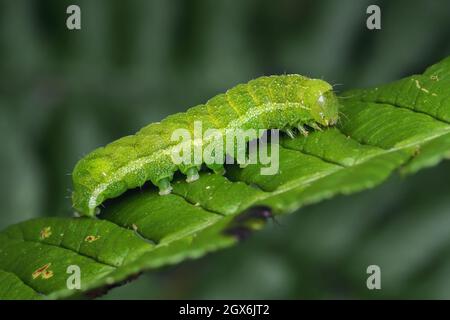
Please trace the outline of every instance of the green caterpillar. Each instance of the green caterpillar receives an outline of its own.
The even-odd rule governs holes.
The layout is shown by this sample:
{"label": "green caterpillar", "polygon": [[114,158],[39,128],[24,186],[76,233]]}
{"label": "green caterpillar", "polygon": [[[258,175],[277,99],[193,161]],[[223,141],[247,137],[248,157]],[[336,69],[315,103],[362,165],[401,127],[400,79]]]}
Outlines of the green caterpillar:
{"label": "green caterpillar", "polygon": [[[187,176],[187,182],[194,181],[198,176],[199,164],[186,165],[177,165],[172,161],[171,153],[178,143],[171,140],[171,133],[178,128],[193,130],[194,121],[201,121],[204,129],[213,128],[220,130],[237,128],[244,129],[280,129],[291,135],[293,128],[307,135],[304,125],[317,129],[335,124],[338,119],[338,100],[329,83],[318,79],[312,79],[299,75],[281,75],[279,76],[260,77],[245,84],[241,84],[211,99],[205,104],[196,106],[183,113],[174,114],[157,123],[153,123],[143,128],[134,135],[127,136],[95,150],[79,161],[73,171],[73,190],[72,199],[75,210],[84,215],[93,216],[97,213],[99,207],[105,200],[119,196],[127,190],[141,186],[148,181],[160,188],[160,194],[170,193],[171,189],[170,182],[178,169]],[[206,165],[216,173],[223,172],[223,164]]]}

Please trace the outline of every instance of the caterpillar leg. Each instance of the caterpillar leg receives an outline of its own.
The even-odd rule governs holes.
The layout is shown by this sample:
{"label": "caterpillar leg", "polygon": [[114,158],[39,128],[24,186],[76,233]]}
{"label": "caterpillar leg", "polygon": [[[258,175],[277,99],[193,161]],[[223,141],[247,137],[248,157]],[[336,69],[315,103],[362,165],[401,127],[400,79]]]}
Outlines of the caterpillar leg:
{"label": "caterpillar leg", "polygon": [[159,195],[166,195],[170,194],[172,190],[172,185],[171,187],[169,178],[165,178],[158,181],[157,185],[159,189]]}
{"label": "caterpillar leg", "polygon": [[312,122],[308,124],[309,126],[318,131],[323,131],[321,127],[315,122]]}
{"label": "caterpillar leg", "polygon": [[207,164],[207,167],[212,170],[215,174],[222,175],[224,175],[226,171],[224,167],[223,163],[210,163],[212,164]]}
{"label": "caterpillar leg", "polygon": [[242,169],[247,167],[248,165],[248,164],[246,161],[245,163],[239,164],[239,167]]}
{"label": "caterpillar leg", "polygon": [[292,139],[296,138],[295,137],[295,135],[291,129],[287,128],[284,130],[288,136]]}
{"label": "caterpillar leg", "polygon": [[192,167],[188,169],[186,173],[187,179],[186,177],[186,182],[190,183],[195,181],[199,179],[199,173],[197,167]]}
{"label": "caterpillar leg", "polygon": [[225,166],[221,166],[220,168],[213,170],[215,174],[224,175],[226,173],[226,169],[223,167]]}
{"label": "caterpillar leg", "polygon": [[298,124],[297,129],[298,127],[299,132],[304,136],[306,136],[304,137],[308,136],[309,132],[304,128],[302,124]]}

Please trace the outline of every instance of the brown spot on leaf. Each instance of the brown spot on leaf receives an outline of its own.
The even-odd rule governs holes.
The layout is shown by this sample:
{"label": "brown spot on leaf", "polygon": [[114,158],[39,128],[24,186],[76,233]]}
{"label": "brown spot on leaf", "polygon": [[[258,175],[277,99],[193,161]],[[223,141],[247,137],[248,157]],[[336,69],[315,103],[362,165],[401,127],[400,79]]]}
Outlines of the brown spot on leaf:
{"label": "brown spot on leaf", "polygon": [[35,279],[39,278],[40,277],[45,280],[50,278],[54,275],[53,272],[54,271],[49,270],[51,263],[48,263],[43,266],[39,268],[32,273],[32,278]]}
{"label": "brown spot on leaf", "polygon": [[101,236],[89,235],[87,236],[86,237],[84,241],[91,243],[98,240],[100,237]]}
{"label": "brown spot on leaf", "polygon": [[52,235],[51,228],[52,227],[48,226],[44,228],[40,231],[40,238],[43,239],[49,238]]}
{"label": "brown spot on leaf", "polygon": [[49,270],[45,270],[42,274],[42,278],[44,279],[48,279],[52,277],[53,277],[54,274],[53,271]]}

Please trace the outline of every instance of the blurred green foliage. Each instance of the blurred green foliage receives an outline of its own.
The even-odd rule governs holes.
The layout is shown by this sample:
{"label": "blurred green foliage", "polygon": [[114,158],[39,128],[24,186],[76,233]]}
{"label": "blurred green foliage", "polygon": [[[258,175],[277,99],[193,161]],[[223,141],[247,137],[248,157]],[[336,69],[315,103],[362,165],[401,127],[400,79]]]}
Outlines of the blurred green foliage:
{"label": "blurred green foliage", "polygon": [[[134,0],[125,1],[5,0],[0,2],[0,132],[1,146],[0,169],[0,228],[35,216],[70,215],[70,172],[78,159],[94,148],[126,134],[131,134],[146,124],[205,101],[210,97],[234,85],[265,74],[298,73],[326,79],[342,90],[386,82],[421,71],[427,66],[450,54],[450,2],[446,0],[386,1],[346,0],[297,1],[291,0],[202,1]],[[450,242],[450,164],[445,163],[405,180],[397,177],[377,189],[350,197],[342,197],[307,208],[258,234],[239,247],[159,272],[145,275],[134,283],[111,292],[106,298],[386,298],[394,297],[450,298],[450,257],[448,253]],[[366,290],[366,266],[377,263],[382,269],[382,291]],[[82,12],[82,31],[68,31],[65,24],[68,4],[79,4]],[[365,27],[366,7],[378,3],[382,11],[382,30],[370,31]]]}

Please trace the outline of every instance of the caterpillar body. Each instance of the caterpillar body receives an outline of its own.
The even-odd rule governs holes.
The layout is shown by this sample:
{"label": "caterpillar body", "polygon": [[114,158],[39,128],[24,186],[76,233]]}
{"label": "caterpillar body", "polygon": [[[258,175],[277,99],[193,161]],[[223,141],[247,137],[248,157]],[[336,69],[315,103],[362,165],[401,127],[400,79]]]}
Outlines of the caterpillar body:
{"label": "caterpillar body", "polygon": [[[222,130],[236,128],[245,129],[278,129],[291,134],[291,129],[295,128],[305,135],[307,132],[303,125],[318,129],[336,124],[338,117],[338,100],[334,93],[330,84],[320,79],[313,79],[299,75],[267,76],[258,78],[245,84],[241,84],[211,99],[205,104],[188,109],[187,112],[174,114],[157,123],[153,123],[143,128],[134,135],[124,137],[95,150],[80,160],[76,165],[72,174],[73,184],[72,200],[74,209],[83,215],[94,216],[97,212],[99,207],[105,200],[119,196],[127,190],[139,187],[148,181],[159,187],[161,195],[170,193],[171,188],[170,183],[177,169],[187,176],[187,182],[197,180],[199,165],[174,164],[170,153],[179,145],[171,139],[172,131],[182,128],[193,131],[194,121],[201,121],[205,130],[210,128]],[[223,164],[206,165],[216,173],[223,172]]]}

